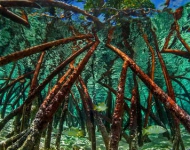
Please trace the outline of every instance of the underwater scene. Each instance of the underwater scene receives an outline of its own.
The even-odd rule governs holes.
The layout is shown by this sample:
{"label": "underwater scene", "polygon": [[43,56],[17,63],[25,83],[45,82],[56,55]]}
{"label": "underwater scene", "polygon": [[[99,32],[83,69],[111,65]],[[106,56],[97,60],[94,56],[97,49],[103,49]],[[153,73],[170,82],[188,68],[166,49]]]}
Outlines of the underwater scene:
{"label": "underwater scene", "polygon": [[0,0],[0,150],[190,150],[190,0]]}

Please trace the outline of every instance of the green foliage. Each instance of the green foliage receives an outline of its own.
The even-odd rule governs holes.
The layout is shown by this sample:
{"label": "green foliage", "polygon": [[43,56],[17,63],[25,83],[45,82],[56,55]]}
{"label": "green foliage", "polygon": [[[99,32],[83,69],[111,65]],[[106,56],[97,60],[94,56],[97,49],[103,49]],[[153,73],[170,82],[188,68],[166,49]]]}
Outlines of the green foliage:
{"label": "green foliage", "polygon": [[121,5],[122,8],[155,8],[154,4],[149,0],[139,0],[141,1],[137,0],[124,0],[124,1]]}
{"label": "green foliage", "polygon": [[102,5],[103,7],[104,1],[105,0],[88,0],[85,2],[84,9],[86,10],[90,10],[92,8],[101,8]]}
{"label": "green foliage", "polygon": [[120,9],[124,1],[125,0],[119,0],[117,1],[113,0],[109,0],[106,2],[106,6],[109,7]]}
{"label": "green foliage", "polygon": [[101,7],[105,8],[109,7],[118,9],[135,8],[155,8],[154,4],[149,0],[140,0],[142,1],[136,0],[116,0],[118,1],[114,0],[107,0],[107,2],[104,2],[104,0],[87,0],[84,7],[87,10],[89,10],[93,8],[103,8]]}

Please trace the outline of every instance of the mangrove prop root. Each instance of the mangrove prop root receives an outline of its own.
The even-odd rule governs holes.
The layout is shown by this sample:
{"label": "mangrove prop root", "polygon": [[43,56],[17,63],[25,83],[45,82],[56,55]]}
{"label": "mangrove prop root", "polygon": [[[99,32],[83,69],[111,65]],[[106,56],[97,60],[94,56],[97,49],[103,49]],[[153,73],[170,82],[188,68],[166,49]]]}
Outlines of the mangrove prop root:
{"label": "mangrove prop root", "polygon": [[[144,33],[143,32],[141,25],[140,27],[140,31],[141,31],[143,35],[142,35],[144,40],[147,45],[147,47],[148,47],[151,54],[152,59],[151,62],[152,62],[151,65],[150,77],[153,81],[154,80],[154,76],[155,64],[155,56],[154,51],[148,40],[148,38],[146,34]],[[149,92],[148,99],[147,98],[148,103],[147,108],[147,112],[145,116],[144,127],[146,127],[148,123],[148,120],[151,109],[152,103],[152,94],[153,93]]]}
{"label": "mangrove prop root", "polygon": [[83,105],[85,110],[87,121],[87,125],[89,133],[90,140],[92,144],[91,143],[91,148],[92,150],[96,150],[96,144],[95,129],[94,119],[93,108],[93,104],[89,94],[86,86],[82,78],[81,79],[80,75],[78,79],[83,91],[81,92],[85,95],[81,97],[82,99]]}
{"label": "mangrove prop root", "polygon": [[13,86],[13,85],[21,80],[22,80],[28,76],[34,73],[34,71],[30,71],[32,72],[29,72],[25,74],[20,76],[16,79],[14,80],[10,83],[4,87],[0,89],[0,93],[4,92],[5,91],[10,87]]}
{"label": "mangrove prop root", "polygon": [[46,134],[45,142],[44,147],[46,149],[50,149],[51,142],[52,128],[53,130],[52,124],[52,120],[48,125],[47,131]]}
{"label": "mangrove prop root", "polygon": [[78,103],[75,97],[73,92],[71,90],[71,94],[73,102],[76,108],[76,110],[78,113],[80,120],[81,129],[84,131],[84,135],[86,135],[85,128],[85,120],[81,109],[80,108]]}
{"label": "mangrove prop root", "polygon": [[0,6],[0,14],[10,19],[15,22],[19,23],[27,27],[30,27],[30,25],[27,19],[23,19],[23,18],[13,13],[7,9],[5,8],[1,5]]}
{"label": "mangrove prop root", "polygon": [[[137,121],[137,125],[138,139],[138,145],[141,146],[143,145],[142,134],[142,118],[141,109],[140,96],[138,83],[136,77],[136,76],[133,72],[133,75],[134,85],[136,89],[135,88],[136,93],[135,97],[136,99],[137,117],[136,115]],[[132,109],[131,111],[133,111]]]}
{"label": "mangrove prop root", "polygon": [[120,77],[116,99],[116,103],[113,116],[112,118],[111,131],[110,143],[109,148],[110,150],[114,149],[118,149],[119,139],[120,141],[121,129],[122,117],[123,113],[124,99],[125,82],[126,78],[126,74],[128,66],[128,62],[126,61],[124,61]]}
{"label": "mangrove prop root", "polygon": [[40,8],[40,6],[36,3],[30,0],[7,0],[9,1],[5,0],[2,0],[0,3],[2,6],[7,7],[33,7]]}
{"label": "mangrove prop root", "polygon": [[190,47],[187,43],[182,37],[180,33],[180,28],[178,23],[176,19],[175,22],[175,28],[177,35],[178,38],[183,45],[190,54]]}
{"label": "mangrove prop root", "polygon": [[[83,79],[79,77],[79,81],[81,85],[83,92],[85,96],[88,100],[88,104],[86,105],[89,105],[93,114],[92,118],[94,116],[96,120],[97,125],[102,135],[106,149],[107,150],[108,150],[109,138],[106,128],[103,123],[102,120],[98,114],[98,112],[94,110],[95,111],[92,111],[93,107],[93,103],[88,91],[88,90],[83,80],[81,80]],[[94,144],[96,144],[96,142],[94,141],[95,143]],[[91,145],[93,146],[93,144]],[[94,134],[95,136],[95,133]]]}
{"label": "mangrove prop root", "polygon": [[190,53],[185,51],[174,49],[166,49],[163,51],[160,52],[163,53],[170,53],[175,55],[180,56],[184,58],[190,59]]}
{"label": "mangrove prop root", "polygon": [[59,125],[58,132],[56,136],[56,142],[55,143],[57,150],[61,150],[60,149],[61,136],[63,131],[63,126],[64,122],[66,119],[66,115],[68,110],[68,106],[69,98],[70,97],[66,96],[64,101],[64,105],[61,113],[61,117],[59,121]]}
{"label": "mangrove prop root", "polygon": [[[40,5],[42,7],[49,7],[49,6],[61,8],[65,10],[69,10],[74,12],[77,13],[83,14],[83,15],[88,17],[94,21],[94,22],[97,26],[99,28],[103,26],[103,23],[96,17],[90,14],[85,11],[80,9],[77,7],[73,6],[61,1],[47,0],[35,0],[35,2],[33,2],[33,5],[36,6],[36,4]],[[1,5],[5,7],[18,6],[20,6],[20,4],[24,6],[24,5],[29,6],[27,2],[26,4],[26,1],[15,0],[13,1],[14,0],[9,1],[5,0],[1,0],[0,2],[0,6]]]}
{"label": "mangrove prop root", "polygon": [[69,57],[64,61],[51,73],[50,74],[39,86],[35,89],[34,90],[28,97],[21,106],[20,106],[7,115],[0,123],[0,129],[1,131],[3,127],[4,127],[7,122],[15,116],[22,111],[24,105],[27,104],[31,103],[32,101],[37,95],[40,91],[44,89],[44,88],[58,73],[68,64],[73,60],[80,54],[89,48],[93,45],[93,42],[92,42],[88,44],[84,47],[79,50]]}
{"label": "mangrove prop root", "polygon": [[[164,61],[162,55],[160,54],[158,45],[157,38],[155,31],[152,28],[151,30],[153,37],[156,49],[156,51],[159,61],[161,65],[162,70],[165,80],[167,88],[168,94],[176,103],[176,101],[175,95],[171,80]],[[183,143],[181,139],[180,129],[179,124],[179,122],[175,115],[172,112],[172,117],[174,124],[173,126],[174,134],[173,148],[179,147],[179,142],[182,146],[183,144]],[[176,147],[177,142],[178,144]],[[183,145],[182,147],[184,147]]]}
{"label": "mangrove prop root", "polygon": [[135,86],[132,92],[131,105],[130,120],[130,139],[129,144],[130,150],[137,150],[138,141],[137,140],[137,89]]}
{"label": "mangrove prop root", "polygon": [[[44,55],[45,57],[45,52],[42,52],[39,59],[37,64],[36,67],[31,83],[29,94],[29,96],[36,87],[37,87],[37,84],[38,80],[37,82],[38,75],[40,71],[41,66],[43,61]],[[32,103],[31,103],[27,105],[26,106],[24,110],[23,108],[22,120],[21,131],[25,130],[28,126],[30,118],[30,115]]]}
{"label": "mangrove prop root", "polygon": [[24,131],[20,133],[9,138],[5,140],[0,142],[0,150],[1,150],[5,149],[13,143],[18,139],[24,135],[26,131]]}
{"label": "mangrove prop root", "polygon": [[42,132],[44,128],[46,128],[48,123],[53,120],[52,119],[54,114],[60,105],[65,96],[67,95],[71,88],[73,84],[76,80],[79,75],[82,71],[87,63],[90,57],[93,53],[97,47],[99,43],[99,41],[96,36],[96,41],[90,49],[83,59],[75,69],[67,81],[64,83],[62,87],[51,101],[46,105],[47,103],[46,102],[42,103],[39,109],[33,122],[32,128],[31,126],[32,131],[28,137],[27,138],[22,148],[32,147],[32,150],[35,146],[35,143],[32,142],[31,139],[37,140],[36,134],[40,133]]}
{"label": "mangrove prop root", "polygon": [[[59,80],[56,85],[52,88],[48,95],[43,102],[43,106],[47,107],[51,102],[51,101],[61,88],[63,83],[65,82],[66,78],[70,75],[73,70],[74,69],[69,69]],[[49,121],[52,122],[52,120]]]}
{"label": "mangrove prop root", "polygon": [[[151,111],[150,113],[150,117],[158,124],[162,126],[164,126],[164,125]],[[98,82],[98,83],[107,88],[114,94],[116,95],[117,93],[117,91],[113,89],[113,88],[106,84],[99,81]],[[127,104],[125,102],[124,107],[128,110],[127,113],[130,114],[130,110]],[[145,109],[142,105],[140,106],[142,110],[146,113],[147,113],[147,109]],[[132,100],[129,98],[124,97],[125,100],[130,101]]]}
{"label": "mangrove prop root", "polygon": [[23,58],[39,52],[47,50],[54,46],[57,46],[61,44],[65,44],[71,42],[71,41],[80,40],[87,38],[93,38],[93,35],[91,34],[86,34],[88,35],[83,35],[71,37],[63,39],[53,41],[49,42],[43,44],[28,48],[24,50],[12,53],[12,54],[2,57],[0,57],[0,66],[5,65],[13,61],[16,61]]}
{"label": "mangrove prop root", "polygon": [[106,45],[109,48],[122,58],[123,60],[128,62],[131,69],[144,83],[146,85],[156,98],[157,98],[165,105],[168,110],[174,113],[176,117],[177,117],[187,130],[189,133],[190,131],[190,116],[181,108],[176,104],[174,100],[170,97],[154,82],[144,73],[134,61],[119,49],[114,46],[110,44],[114,28],[113,28],[109,31],[108,38]]}

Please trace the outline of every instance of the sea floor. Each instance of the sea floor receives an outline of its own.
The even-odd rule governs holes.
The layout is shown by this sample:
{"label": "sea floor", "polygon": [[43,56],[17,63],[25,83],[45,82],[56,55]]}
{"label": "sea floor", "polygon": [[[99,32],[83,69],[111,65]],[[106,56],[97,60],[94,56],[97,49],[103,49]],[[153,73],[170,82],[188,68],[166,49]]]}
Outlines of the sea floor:
{"label": "sea floor", "polygon": [[[62,134],[61,143],[61,150],[91,150],[90,146],[91,144],[87,137],[75,137]],[[167,138],[162,136],[162,134],[158,135],[149,135],[149,140],[150,138],[151,142],[146,143],[141,147],[137,148],[140,150],[172,150],[172,143]],[[181,134],[185,147],[186,150],[190,150],[190,135],[183,127],[181,130]],[[5,136],[13,130],[11,123],[8,123],[0,133],[0,141],[6,140]],[[103,140],[99,132],[97,132],[96,136],[96,140],[97,150],[105,150],[105,146],[104,145]],[[126,143],[125,139],[121,139],[121,140],[119,144],[119,150],[127,150],[129,149],[129,145]],[[51,150],[55,150],[55,145],[56,133],[54,133],[53,135],[52,133],[51,146],[52,146]],[[41,139],[41,143],[40,144],[41,150],[43,150],[45,138],[42,137]]]}
{"label": "sea floor", "polygon": [[[149,135],[151,142],[147,143],[146,143],[141,147],[138,148],[138,150],[172,150],[172,143],[167,138],[162,136],[163,135]],[[71,150],[71,148],[76,148],[76,150],[91,150],[90,145],[91,145],[89,140],[86,138],[73,137],[63,136],[62,138],[62,142],[61,144],[63,149],[66,150]],[[186,150],[190,150],[190,135],[184,130],[182,130],[182,137]],[[97,137],[96,140],[97,150],[105,150],[105,148],[102,137],[101,136],[98,132],[96,136]],[[126,143],[125,139],[121,139],[120,143],[119,144],[119,150],[129,150],[129,144]],[[52,142],[53,144],[53,141]]]}

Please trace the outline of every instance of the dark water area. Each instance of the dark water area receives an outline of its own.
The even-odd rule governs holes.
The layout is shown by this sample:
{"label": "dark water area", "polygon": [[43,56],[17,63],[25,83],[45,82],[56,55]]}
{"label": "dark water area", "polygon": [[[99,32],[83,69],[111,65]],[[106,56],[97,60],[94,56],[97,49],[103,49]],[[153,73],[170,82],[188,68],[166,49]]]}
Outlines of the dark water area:
{"label": "dark water area", "polygon": [[190,27],[190,1],[182,0],[168,0],[164,1],[136,0],[80,0],[76,1],[68,0],[64,1],[44,0],[0,0],[0,150],[190,150],[190,144]]}

